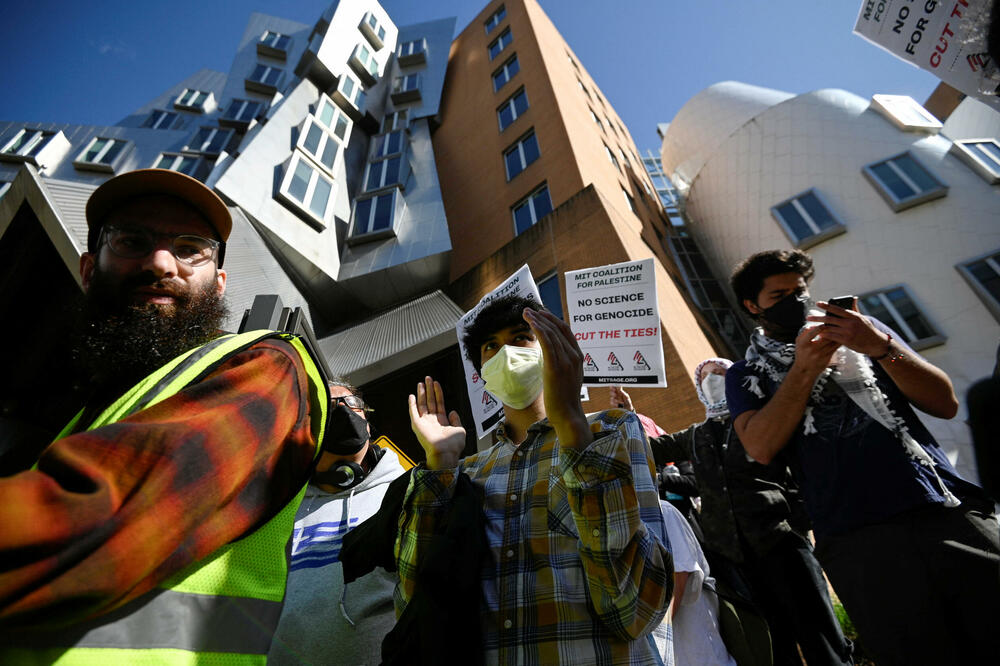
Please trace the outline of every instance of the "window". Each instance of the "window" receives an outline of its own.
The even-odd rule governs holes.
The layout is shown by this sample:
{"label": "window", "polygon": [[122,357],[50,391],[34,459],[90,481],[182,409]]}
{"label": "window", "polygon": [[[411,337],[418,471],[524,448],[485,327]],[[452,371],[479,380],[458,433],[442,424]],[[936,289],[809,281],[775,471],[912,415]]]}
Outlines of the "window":
{"label": "window", "polygon": [[154,110],[141,127],[156,129],[171,129],[178,118],[178,114],[173,112],[162,110]]}
{"label": "window", "polygon": [[74,162],[74,167],[86,169],[94,169],[113,172],[113,165],[116,158],[121,155],[128,142],[123,140],[95,137],[90,141],[85,149],[79,154]]}
{"label": "window", "polygon": [[617,133],[617,129],[611,119],[607,116],[605,116],[608,125],[613,131]]}
{"label": "window", "polygon": [[385,28],[381,26],[378,20],[373,14],[369,12],[364,17],[359,27],[360,30],[377,51],[383,47],[386,34]]}
{"label": "window", "polygon": [[622,171],[619,163],[611,150],[607,145],[602,143],[605,149],[606,154],[610,162],[614,165],[616,169],[620,172]]}
{"label": "window", "polygon": [[528,102],[525,91],[523,88],[508,99],[497,111],[500,131],[504,130],[528,109]]}
{"label": "window", "polygon": [[398,104],[420,100],[421,96],[421,76],[418,74],[411,74],[398,77],[394,80],[391,97],[394,104]]}
{"label": "window", "polygon": [[515,235],[520,235],[552,211],[552,205],[547,185],[542,185],[527,197],[515,205],[512,210],[515,227]]}
{"label": "window", "polygon": [[485,32],[488,34],[500,24],[506,16],[506,10],[504,5],[501,5],[487,20],[485,23]]}
{"label": "window", "polygon": [[846,228],[834,217],[814,189],[810,189],[771,208],[771,213],[796,248],[806,248],[844,232]]}
{"label": "window", "polygon": [[563,318],[563,311],[558,277],[558,273],[553,273],[537,281],[537,287],[543,304],[552,314],[561,319]]}
{"label": "window", "polygon": [[584,93],[587,97],[588,99],[592,99],[591,98],[590,94],[584,83],[579,79],[577,79],[579,87]]}
{"label": "window", "polygon": [[996,139],[975,139],[958,141],[954,142],[949,151],[968,165],[990,184],[997,184],[1000,180],[1000,142]]}
{"label": "window", "polygon": [[887,95],[877,94],[872,96],[871,107],[887,118],[900,129],[911,131],[915,130],[936,132],[943,127],[942,123],[927,111],[911,97],[903,95]]}
{"label": "window", "polygon": [[192,89],[185,89],[174,102],[174,107],[201,112],[205,111],[209,101],[213,96],[212,92],[208,92]]}
{"label": "window", "polygon": [[395,208],[396,192],[394,190],[387,193],[364,199],[357,200],[355,204],[354,221],[352,236],[359,236],[392,229],[395,215]]}
{"label": "window", "polygon": [[859,296],[858,305],[861,312],[878,319],[898,332],[906,343],[915,349],[921,349],[944,342],[945,338],[936,331],[922,314],[903,285],[896,285],[885,289]]}
{"label": "window", "polygon": [[266,94],[272,93],[276,90],[281,78],[282,72],[280,68],[273,67],[263,64],[257,64],[250,76],[245,81],[245,88],[249,91],[261,92]]}
{"label": "window", "polygon": [[492,60],[504,50],[512,41],[512,36],[510,28],[508,27],[492,42],[489,44],[488,49],[490,60]]}
{"label": "window", "polygon": [[19,131],[3,148],[1,152],[8,155],[24,157],[34,157],[50,142],[55,133],[46,131],[29,129],[26,128]]}
{"label": "window", "polygon": [[401,43],[397,49],[397,54],[400,66],[410,66],[420,64],[426,62],[426,54],[427,46],[425,38],[414,40]]}
{"label": "window", "polygon": [[167,169],[179,172],[189,176],[195,177],[202,159],[196,157],[178,154],[163,153],[155,164],[153,168]]}
{"label": "window", "polygon": [[199,129],[192,140],[185,148],[186,151],[201,153],[208,155],[217,155],[226,149],[233,134],[232,130],[210,127],[206,126]]}
{"label": "window", "polygon": [[636,213],[636,207],[634,199],[629,193],[628,191],[623,188],[621,188],[622,193],[624,197],[627,207],[630,212]]}
{"label": "window", "polygon": [[877,163],[865,166],[863,173],[892,208],[898,212],[905,209],[946,195],[949,188],[919,163],[913,155],[907,152]]}
{"label": "window", "polygon": [[568,60],[573,67],[578,70],[580,68],[579,67],[576,61],[571,54],[568,51],[566,52]]}
{"label": "window", "polygon": [[967,281],[996,319],[1000,322],[1000,250],[995,250],[987,254],[963,263],[956,266],[963,278]]}
{"label": "window", "polygon": [[400,176],[402,156],[395,156],[370,163],[368,167],[365,190],[371,191],[398,184],[401,182]]}
{"label": "window", "polygon": [[594,111],[588,107],[589,112],[592,117],[593,121],[598,125],[602,132],[605,130],[601,121]]}
{"label": "window", "polygon": [[374,137],[373,142],[374,147],[373,154],[373,159],[401,153],[403,148],[403,134],[401,130],[398,130]]}
{"label": "window", "polygon": [[317,111],[314,117],[317,119],[343,143],[347,143],[349,134],[352,127],[351,121],[342,110],[338,107],[325,95],[321,95]]}
{"label": "window", "polygon": [[2,198],[4,194],[8,191],[11,185],[11,182],[5,181],[0,181],[0,198]]}
{"label": "window", "polygon": [[304,153],[313,159],[316,163],[332,173],[340,145],[330,132],[322,124],[312,117],[308,117],[299,134],[297,145]]}
{"label": "window", "polygon": [[345,72],[339,78],[337,89],[343,99],[356,109],[360,110],[364,106],[365,94],[361,85],[355,79]]}
{"label": "window", "polygon": [[629,169],[633,168],[631,162],[628,156],[623,149],[619,147],[619,154],[623,162]]}
{"label": "window", "polygon": [[529,165],[538,159],[540,153],[538,143],[535,134],[531,131],[511,147],[504,152],[504,158],[506,166],[507,176],[507,181],[511,180],[525,169]]}
{"label": "window", "polygon": [[519,65],[516,54],[515,54],[498,69],[492,75],[494,90],[499,91],[512,77],[518,73],[519,69]]}
{"label": "window", "polygon": [[391,113],[387,113],[383,119],[382,130],[384,132],[389,132],[393,130],[399,130],[406,129],[408,125],[407,120],[407,109],[403,109]]}
{"label": "window", "polygon": [[355,48],[350,61],[351,65],[354,69],[367,83],[372,84],[375,82],[379,74],[379,65],[369,48],[363,44],[358,44]]}
{"label": "window", "polygon": [[234,99],[228,106],[225,112],[220,119],[220,123],[224,123],[232,125],[245,126],[255,119],[263,105],[259,102],[243,99]]}
{"label": "window", "polygon": [[258,43],[258,52],[267,55],[282,57],[286,54],[291,41],[289,36],[279,33],[271,31],[266,31],[261,37]]}
{"label": "window", "polygon": [[325,222],[326,212],[333,190],[333,181],[326,176],[299,153],[295,152],[289,164],[279,190],[285,200],[291,203],[304,212],[321,222]]}

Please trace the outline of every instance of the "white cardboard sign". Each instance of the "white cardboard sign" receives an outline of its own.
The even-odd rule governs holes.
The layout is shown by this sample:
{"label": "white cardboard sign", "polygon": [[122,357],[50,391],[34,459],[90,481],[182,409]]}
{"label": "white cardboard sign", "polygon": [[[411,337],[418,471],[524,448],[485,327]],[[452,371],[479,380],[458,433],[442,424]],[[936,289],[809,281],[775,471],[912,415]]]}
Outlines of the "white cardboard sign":
{"label": "white cardboard sign", "polygon": [[[497,398],[485,390],[483,381],[468,358],[463,339],[466,327],[472,322],[483,307],[497,298],[510,295],[532,298],[538,302],[542,302],[535,282],[527,263],[495,289],[484,296],[476,306],[462,316],[456,324],[456,328],[462,360],[464,365],[467,388],[478,438],[481,438],[498,426],[504,416],[502,404]],[[472,350],[472,353],[479,353],[479,350]]]}
{"label": "white cardboard sign", "polygon": [[988,23],[991,0],[862,0],[854,29],[855,33],[899,58],[933,74],[952,87],[987,104],[1000,111],[996,63],[991,63],[985,41],[985,27]]}
{"label": "white cardboard sign", "polygon": [[641,260],[566,272],[566,292],[570,325],[584,354],[584,386],[596,386],[615,384],[667,387],[666,381],[653,259]]}

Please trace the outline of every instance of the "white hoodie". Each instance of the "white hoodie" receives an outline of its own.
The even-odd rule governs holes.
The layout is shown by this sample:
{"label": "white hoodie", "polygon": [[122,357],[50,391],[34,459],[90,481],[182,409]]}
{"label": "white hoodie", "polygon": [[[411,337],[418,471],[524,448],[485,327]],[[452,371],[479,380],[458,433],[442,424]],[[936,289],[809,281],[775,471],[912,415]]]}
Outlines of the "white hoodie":
{"label": "white hoodie", "polygon": [[[377,512],[390,482],[404,472],[394,451],[386,449],[380,460],[364,481],[354,488],[336,493],[328,493],[310,484],[296,516],[292,538],[291,561],[284,607],[268,658],[267,664],[379,664],[381,660],[381,641],[396,622],[392,596],[398,577],[379,568],[351,583],[348,595],[344,589],[340,550],[344,534]],[[343,594],[344,608],[339,607]]]}

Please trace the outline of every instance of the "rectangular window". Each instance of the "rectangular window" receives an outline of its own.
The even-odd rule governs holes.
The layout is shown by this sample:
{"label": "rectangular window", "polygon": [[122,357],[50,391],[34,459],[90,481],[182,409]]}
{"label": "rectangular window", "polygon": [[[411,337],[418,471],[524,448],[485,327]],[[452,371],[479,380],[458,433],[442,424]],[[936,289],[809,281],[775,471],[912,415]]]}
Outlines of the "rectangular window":
{"label": "rectangular window", "polygon": [[603,133],[604,129],[602,122],[593,110],[588,107],[588,109],[593,120],[598,126]]}
{"label": "rectangular window", "polygon": [[563,318],[563,312],[558,275],[558,273],[553,273],[537,281],[537,287],[543,304],[552,314],[561,319]]}
{"label": "rectangular window", "polygon": [[862,313],[877,318],[898,332],[905,342],[916,349],[921,349],[944,342],[945,338],[936,331],[920,311],[906,289],[903,285],[896,285],[885,289],[858,296],[858,307]]}
{"label": "rectangular window", "polygon": [[389,132],[393,130],[402,130],[408,127],[407,118],[408,114],[406,108],[395,112],[387,113],[383,119],[382,128],[382,132]]}
{"label": "rectangular window", "polygon": [[393,83],[391,98],[394,104],[401,104],[418,100],[422,97],[420,90],[422,77],[418,74],[410,74],[404,76],[396,77]]}
{"label": "rectangular window", "polygon": [[990,184],[997,184],[1000,180],[1000,142],[996,139],[977,139],[969,140],[954,141],[949,151],[969,166]]}
{"label": "rectangular window", "polygon": [[258,50],[260,51],[262,47],[271,51],[286,53],[291,40],[289,36],[279,33],[271,31],[266,31],[261,37],[258,44]]}
{"label": "rectangular window", "polygon": [[1,152],[5,154],[26,157],[34,157],[45,147],[56,133],[26,128],[19,131],[3,148]]}
{"label": "rectangular window", "polygon": [[325,221],[328,205],[333,192],[333,181],[313,165],[298,152],[294,152],[287,169],[279,190],[285,200],[291,203],[297,208],[325,225]]}
{"label": "rectangular window", "polygon": [[401,58],[418,55],[426,52],[426,40],[422,38],[420,39],[404,42],[400,44],[397,50],[397,55]]}
{"label": "rectangular window", "polygon": [[587,88],[583,82],[579,79],[577,79],[580,88],[588,99],[591,99],[591,96]]}
{"label": "rectangular window", "polygon": [[504,130],[528,109],[528,100],[524,89],[522,88],[508,99],[497,111],[500,131]]}
{"label": "rectangular window", "polygon": [[506,10],[504,5],[502,5],[485,21],[485,32],[488,34],[502,22],[506,16]]}
{"label": "rectangular window", "polygon": [[351,236],[362,236],[368,234],[392,229],[395,212],[395,204],[396,190],[365,199],[358,199],[355,204],[354,223]]}
{"label": "rectangular window", "polygon": [[141,127],[156,129],[171,129],[178,118],[178,113],[163,110],[154,110]]}
{"label": "rectangular window", "polygon": [[912,98],[905,95],[894,95],[874,94],[872,98],[871,107],[884,116],[901,129],[909,131],[915,130],[936,132],[943,127],[942,123]]}
{"label": "rectangular window", "polygon": [[552,211],[552,205],[547,185],[542,185],[527,197],[516,204],[512,209],[515,228],[515,235],[519,235],[528,229]]}
{"label": "rectangular window", "polygon": [[946,195],[949,188],[916,160],[911,153],[907,152],[882,161],[863,167],[863,173],[889,205],[897,212],[905,209]]}
{"label": "rectangular window", "polygon": [[267,94],[275,91],[280,81],[282,73],[282,69],[262,64],[257,64],[250,76],[245,81],[245,88],[250,91],[261,92]]}
{"label": "rectangular window", "polygon": [[400,129],[373,138],[373,157],[375,159],[401,153],[403,148],[403,133]]}
{"label": "rectangular window", "polygon": [[221,118],[221,120],[240,125],[246,125],[253,121],[259,113],[262,107],[261,102],[243,99],[234,99],[230,103]]}
{"label": "rectangular window", "polygon": [[362,21],[359,25],[359,29],[377,51],[383,47],[386,35],[386,31],[377,18],[370,12],[363,17]]}
{"label": "rectangular window", "polygon": [[371,191],[399,184],[402,158],[401,156],[396,156],[370,163],[368,167],[368,172],[366,180],[366,191]]}
{"label": "rectangular window", "polygon": [[624,197],[627,207],[629,211],[635,213],[636,211],[636,207],[634,199],[626,189],[621,188],[622,193]]}
{"label": "rectangular window", "polygon": [[621,174],[622,170],[619,163],[611,150],[606,144],[601,144],[604,146],[606,154],[609,160]]}
{"label": "rectangular window", "polygon": [[95,137],[90,141],[85,149],[79,154],[74,162],[74,166],[78,168],[95,168],[106,171],[113,171],[113,165],[115,160],[122,152],[128,142],[123,140]]}
{"label": "rectangular window", "polygon": [[357,44],[351,57],[351,65],[369,85],[373,84],[376,80],[379,74],[379,65],[370,49],[365,44]]}
{"label": "rectangular window", "polygon": [[348,136],[352,127],[352,123],[345,113],[325,95],[321,95],[318,105],[317,111],[314,117],[339,139],[341,143],[346,144],[348,140]]}
{"label": "rectangular window", "polygon": [[490,59],[491,60],[495,59],[512,41],[512,34],[510,28],[508,27],[492,42],[488,46],[488,51]]}
{"label": "rectangular window", "polygon": [[771,208],[771,213],[797,249],[807,248],[846,231],[846,229],[832,214],[814,189],[810,189]]}
{"label": "rectangular window", "polygon": [[323,124],[310,116],[304,124],[298,138],[297,146],[317,164],[323,167],[332,174],[335,164],[340,144]]}
{"label": "rectangular window", "polygon": [[956,266],[963,278],[967,281],[983,302],[994,317],[1000,322],[1000,250],[995,250],[987,254],[960,264]]}
{"label": "rectangular window", "polygon": [[512,77],[518,73],[519,69],[519,65],[516,53],[498,69],[492,75],[494,90],[499,91]]}
{"label": "rectangular window", "polygon": [[218,155],[226,148],[233,134],[232,130],[209,127],[201,127],[195,135],[191,142],[185,148],[186,151],[201,153],[208,155]]}
{"label": "rectangular window", "polygon": [[579,67],[576,61],[571,54],[568,51],[566,52],[568,60],[573,67],[578,70],[580,68]]}
{"label": "rectangular window", "polygon": [[155,164],[153,168],[167,169],[179,172],[189,176],[196,177],[201,158],[179,154],[163,153]]}
{"label": "rectangular window", "polygon": [[504,152],[504,157],[508,182],[520,173],[538,158],[540,154],[537,140],[534,132],[533,130]]}
{"label": "rectangular window", "polygon": [[212,97],[212,93],[193,89],[185,89],[174,102],[175,107],[181,108],[187,110],[202,112],[206,110],[206,106],[208,102]]}
{"label": "rectangular window", "polygon": [[365,94],[361,84],[352,77],[345,71],[339,78],[337,90],[346,101],[355,108],[359,110],[364,106]]}

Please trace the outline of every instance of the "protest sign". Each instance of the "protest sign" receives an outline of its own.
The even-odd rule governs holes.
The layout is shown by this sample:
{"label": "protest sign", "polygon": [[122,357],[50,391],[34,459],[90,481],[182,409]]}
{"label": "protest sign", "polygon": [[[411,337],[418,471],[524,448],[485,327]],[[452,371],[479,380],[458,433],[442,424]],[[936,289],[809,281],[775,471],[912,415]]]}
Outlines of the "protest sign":
{"label": "protest sign", "polygon": [[925,0],[917,3],[912,0],[863,0],[853,32],[899,58],[933,74],[952,87],[989,105],[1000,111],[1000,99],[997,95],[1000,78],[997,74],[997,63],[991,61],[987,51],[986,38],[990,14],[991,0]]}
{"label": "protest sign", "polygon": [[591,386],[614,384],[666,387],[666,382],[653,258],[565,273],[569,323],[584,354],[584,384]]}
{"label": "protest sign", "polygon": [[[485,390],[483,381],[469,359],[463,340],[465,330],[484,306],[497,298],[512,295],[533,299],[540,303],[542,302],[535,282],[528,266],[524,265],[498,287],[485,295],[475,307],[461,317],[455,325],[465,372],[467,388],[477,432],[477,437],[481,438],[494,429],[503,419],[503,406],[497,398]],[[474,354],[479,354],[479,349],[470,351]]]}

